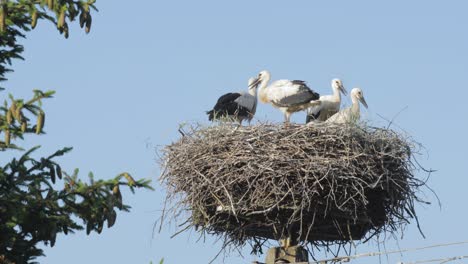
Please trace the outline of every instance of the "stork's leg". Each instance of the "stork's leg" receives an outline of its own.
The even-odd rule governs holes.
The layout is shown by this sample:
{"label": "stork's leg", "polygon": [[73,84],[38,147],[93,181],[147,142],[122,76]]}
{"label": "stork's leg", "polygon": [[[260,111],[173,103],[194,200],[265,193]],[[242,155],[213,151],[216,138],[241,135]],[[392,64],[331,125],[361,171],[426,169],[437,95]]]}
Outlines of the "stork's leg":
{"label": "stork's leg", "polygon": [[290,122],[290,119],[291,113],[287,112],[285,112],[285,126],[289,126]]}

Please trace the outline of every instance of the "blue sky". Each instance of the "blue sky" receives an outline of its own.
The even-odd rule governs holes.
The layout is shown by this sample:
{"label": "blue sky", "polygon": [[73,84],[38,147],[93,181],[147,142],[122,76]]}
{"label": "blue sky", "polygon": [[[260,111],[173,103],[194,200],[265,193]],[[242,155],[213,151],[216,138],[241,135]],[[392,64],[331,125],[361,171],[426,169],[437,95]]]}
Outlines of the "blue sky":
{"label": "blue sky", "polygon": [[[467,177],[466,156],[468,127],[466,101],[468,64],[467,1],[360,1],[244,1],[96,1],[100,12],[94,15],[92,32],[88,35],[72,25],[70,40],[63,39],[52,26],[44,22],[24,40],[26,61],[14,63],[15,73],[8,75],[9,79],[5,86],[17,96],[27,96],[36,88],[57,90],[56,97],[45,104],[47,112],[46,135],[27,142],[27,146],[40,143],[44,155],[64,146],[73,146],[75,151],[59,160],[69,170],[79,167],[84,178],[92,170],[96,177],[110,178],[123,171],[128,171],[136,177],[153,178],[156,191],[123,196],[133,208],[131,214],[119,214],[116,225],[100,234],[59,236],[55,247],[45,251],[48,257],[40,259],[44,263],[148,263],[165,256],[167,263],[208,263],[222,245],[210,237],[203,244],[194,232],[182,234],[171,240],[174,229],[169,227],[152,237],[153,225],[160,215],[165,192],[155,181],[159,174],[155,149],[178,139],[177,125],[184,122],[207,122],[205,113],[222,93],[246,89],[247,79],[265,68],[270,71],[273,79],[304,79],[315,90],[324,94],[329,93],[331,78],[341,78],[346,88],[361,87],[370,106],[362,115],[375,124],[384,124],[379,114],[390,119],[403,109],[395,123],[424,145],[427,151],[419,159],[424,165],[437,170],[430,182],[441,198],[443,205],[441,211],[436,204],[417,208],[427,239],[420,236],[414,223],[408,226],[403,239],[386,241],[386,249],[404,248],[468,240],[465,210]],[[382,263],[394,263],[398,260],[410,261],[467,254],[467,245],[381,258]],[[282,121],[282,114],[270,106],[261,104],[256,116],[259,120]],[[225,257],[225,263],[248,263],[257,259],[246,248],[243,259],[236,252]],[[356,253],[380,250],[374,242],[356,247]],[[377,258],[357,260],[352,263],[377,263]],[[303,122],[305,115],[301,113],[293,116],[293,122]],[[429,195],[428,199],[435,203],[434,197]],[[317,259],[326,256],[318,252]]]}

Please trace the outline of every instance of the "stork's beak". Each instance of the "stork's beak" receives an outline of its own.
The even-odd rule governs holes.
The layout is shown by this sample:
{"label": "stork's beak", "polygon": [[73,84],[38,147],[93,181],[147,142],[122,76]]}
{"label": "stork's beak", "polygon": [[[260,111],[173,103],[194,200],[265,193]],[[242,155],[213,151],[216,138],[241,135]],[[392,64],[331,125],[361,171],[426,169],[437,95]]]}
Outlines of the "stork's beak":
{"label": "stork's beak", "polygon": [[253,82],[249,87],[249,89],[251,89],[255,88],[259,85],[260,81],[260,77],[256,77],[256,78]]}
{"label": "stork's beak", "polygon": [[345,95],[347,95],[347,92],[343,85],[341,85],[343,84],[339,85],[339,90]]}
{"label": "stork's beak", "polygon": [[367,108],[368,108],[368,106],[364,98],[365,97],[362,97],[359,99],[360,101],[363,105],[364,106]]}

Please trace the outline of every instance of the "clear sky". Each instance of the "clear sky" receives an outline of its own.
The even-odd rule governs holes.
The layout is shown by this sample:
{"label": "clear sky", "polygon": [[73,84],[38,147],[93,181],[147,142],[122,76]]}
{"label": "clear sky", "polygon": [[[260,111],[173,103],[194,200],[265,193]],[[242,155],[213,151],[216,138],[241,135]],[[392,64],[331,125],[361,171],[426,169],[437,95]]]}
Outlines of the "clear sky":
{"label": "clear sky", "polygon": [[[438,170],[429,182],[442,199],[442,210],[435,204],[417,208],[426,239],[420,236],[414,223],[409,225],[402,240],[389,239],[385,245],[387,249],[404,248],[468,240],[466,204],[468,197],[466,189],[468,185],[466,159],[468,124],[466,104],[468,63],[468,2],[463,0],[432,1],[428,0],[396,1],[313,1],[307,0],[285,1],[260,0],[254,1],[98,1],[97,5],[100,10],[93,18],[92,34],[86,35],[74,25],[69,40],[62,39],[51,25],[42,21],[24,42],[26,62],[14,62],[15,73],[8,75],[10,81],[4,85],[17,96],[27,96],[36,88],[57,90],[57,96],[44,104],[47,111],[46,135],[29,142],[44,145],[40,152],[44,155],[64,146],[74,146],[73,152],[59,160],[70,171],[76,167],[80,168],[82,177],[92,170],[96,177],[109,178],[127,170],[136,177],[154,178],[155,192],[143,191],[133,196],[129,193],[123,197],[134,208],[130,214],[119,213],[116,225],[111,229],[105,229],[102,234],[59,236],[55,248],[46,248],[47,257],[39,259],[43,263],[53,264],[112,263],[148,263],[165,257],[167,263],[206,263],[214,257],[222,245],[211,238],[200,242],[195,232],[185,233],[171,240],[174,229],[168,228],[152,237],[153,225],[160,216],[165,193],[156,180],[159,174],[155,148],[170,143],[178,138],[177,127],[182,122],[207,122],[205,113],[224,92],[245,90],[248,78],[267,68],[274,79],[304,79],[315,90],[324,94],[329,93],[331,78],[341,78],[346,88],[361,87],[370,107],[362,114],[373,123],[384,124],[378,115],[390,118],[406,108],[396,119],[396,124],[424,145],[427,151],[419,158],[423,165]],[[468,254],[467,245],[381,258],[383,264]],[[260,104],[257,114],[259,120],[282,121],[282,114],[268,105]],[[236,252],[226,256],[225,263],[248,263],[257,259],[246,248],[243,259]],[[354,254],[380,250],[375,242],[356,247]],[[352,263],[378,263],[378,258],[357,260]],[[293,115],[293,122],[304,122],[305,114]],[[434,197],[429,195],[428,200],[435,202]]]}

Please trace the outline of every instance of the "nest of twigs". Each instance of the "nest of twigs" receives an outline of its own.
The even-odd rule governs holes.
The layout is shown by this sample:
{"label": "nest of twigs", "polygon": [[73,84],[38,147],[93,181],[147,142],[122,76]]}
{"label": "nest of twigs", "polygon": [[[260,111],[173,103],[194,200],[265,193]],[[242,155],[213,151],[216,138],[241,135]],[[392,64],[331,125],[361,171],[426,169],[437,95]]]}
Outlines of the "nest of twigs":
{"label": "nest of twigs", "polygon": [[242,246],[248,242],[256,252],[268,238],[277,240],[287,238],[300,242],[309,242],[313,245],[338,244],[368,238],[383,232],[394,233],[416,216],[413,204],[419,200],[416,194],[424,182],[415,178],[414,171],[418,168],[411,158],[419,146],[407,137],[388,129],[352,125],[342,126],[324,124],[313,126],[260,124],[260,125],[241,127],[226,125],[206,127],[192,127],[187,131],[181,131],[182,138],[162,150],[162,162],[163,172],[160,179],[167,188],[167,198],[166,219],[170,210],[177,216],[185,218],[181,231],[193,227],[204,234],[213,234],[223,236],[225,245]]}

